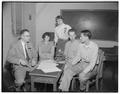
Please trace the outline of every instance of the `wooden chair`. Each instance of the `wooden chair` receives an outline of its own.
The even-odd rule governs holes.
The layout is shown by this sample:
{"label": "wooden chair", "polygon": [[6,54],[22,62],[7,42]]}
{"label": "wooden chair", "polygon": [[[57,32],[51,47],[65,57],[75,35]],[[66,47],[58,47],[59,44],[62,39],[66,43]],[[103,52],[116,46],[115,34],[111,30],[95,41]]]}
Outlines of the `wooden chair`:
{"label": "wooden chair", "polygon": [[[86,90],[86,92],[89,91],[89,88],[91,84],[95,83],[96,87],[96,89],[97,91],[102,89],[102,85],[103,75],[103,65],[104,57],[104,53],[100,48],[98,52],[98,57],[97,58],[95,67],[97,67],[96,71],[96,73],[92,73],[95,75],[92,75],[87,81],[85,92]],[[77,76],[73,77],[71,84],[71,88],[73,91],[75,81],[78,80],[79,80],[79,76],[77,73]],[[94,70],[95,68],[91,71],[93,72],[94,71],[95,72]],[[99,85],[99,81],[100,83],[100,88]]]}

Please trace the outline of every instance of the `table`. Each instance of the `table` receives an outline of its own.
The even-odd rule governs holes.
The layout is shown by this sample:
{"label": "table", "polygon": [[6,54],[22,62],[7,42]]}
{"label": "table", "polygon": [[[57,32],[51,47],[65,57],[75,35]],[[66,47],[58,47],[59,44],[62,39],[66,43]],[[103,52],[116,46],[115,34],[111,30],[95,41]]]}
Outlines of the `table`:
{"label": "table", "polygon": [[36,69],[29,73],[31,77],[31,91],[35,91],[34,83],[36,82],[39,83],[44,83],[53,84],[53,91],[57,91],[57,83],[59,80],[63,72],[64,66],[64,64],[59,64],[57,67],[61,69],[63,71],[57,72],[45,73],[41,70],[40,69]]}

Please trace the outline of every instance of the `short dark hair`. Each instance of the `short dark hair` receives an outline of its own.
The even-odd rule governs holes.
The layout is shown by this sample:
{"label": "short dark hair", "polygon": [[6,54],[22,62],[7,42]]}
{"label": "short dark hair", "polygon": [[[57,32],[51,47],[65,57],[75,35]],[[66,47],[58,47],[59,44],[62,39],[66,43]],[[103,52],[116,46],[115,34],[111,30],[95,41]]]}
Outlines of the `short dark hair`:
{"label": "short dark hair", "polygon": [[83,35],[88,37],[90,40],[92,36],[92,34],[90,30],[83,30],[80,32],[84,34]]}
{"label": "short dark hair", "polygon": [[65,20],[64,19],[61,15],[59,15],[56,17],[56,20],[59,19]]}
{"label": "short dark hair", "polygon": [[[47,32],[46,32],[42,35],[42,39],[43,39],[47,36],[50,38],[50,34]],[[50,40],[50,39],[49,39],[49,40]]]}
{"label": "short dark hair", "polygon": [[76,29],[73,28],[68,30],[68,36],[70,32],[74,32],[76,35]]}
{"label": "short dark hair", "polygon": [[20,37],[24,32],[28,32],[29,34],[29,30],[27,29],[22,29],[20,32]]}

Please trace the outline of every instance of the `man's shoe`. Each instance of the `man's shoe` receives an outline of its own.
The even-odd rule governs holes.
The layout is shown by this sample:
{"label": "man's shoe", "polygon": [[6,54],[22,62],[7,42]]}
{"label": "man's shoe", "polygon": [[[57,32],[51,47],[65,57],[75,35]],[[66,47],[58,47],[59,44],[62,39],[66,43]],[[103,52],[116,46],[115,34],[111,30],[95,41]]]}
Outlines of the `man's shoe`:
{"label": "man's shoe", "polygon": [[15,90],[17,92],[21,92],[22,90],[20,89],[22,88],[17,86]]}
{"label": "man's shoe", "polygon": [[58,92],[62,92],[62,90],[60,89],[58,89]]}
{"label": "man's shoe", "polygon": [[85,89],[80,89],[80,92],[85,92]]}
{"label": "man's shoe", "polygon": [[23,92],[27,92],[27,89],[24,87],[22,88]]}

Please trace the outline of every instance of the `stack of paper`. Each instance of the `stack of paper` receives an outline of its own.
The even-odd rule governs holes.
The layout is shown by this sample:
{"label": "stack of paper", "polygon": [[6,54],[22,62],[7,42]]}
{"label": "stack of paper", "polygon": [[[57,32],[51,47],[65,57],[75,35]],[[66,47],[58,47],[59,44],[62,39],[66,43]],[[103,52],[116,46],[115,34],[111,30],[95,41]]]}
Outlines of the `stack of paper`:
{"label": "stack of paper", "polygon": [[59,65],[55,63],[54,60],[43,60],[45,61],[41,61],[39,67],[38,65],[37,69],[41,69],[42,71],[46,73],[51,72],[61,71],[62,70],[57,67],[55,66]]}
{"label": "stack of paper", "polygon": [[65,64],[65,61],[60,61],[57,63],[61,64]]}

